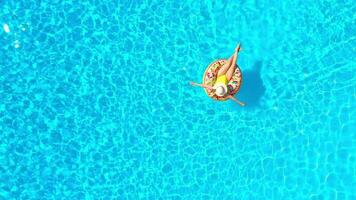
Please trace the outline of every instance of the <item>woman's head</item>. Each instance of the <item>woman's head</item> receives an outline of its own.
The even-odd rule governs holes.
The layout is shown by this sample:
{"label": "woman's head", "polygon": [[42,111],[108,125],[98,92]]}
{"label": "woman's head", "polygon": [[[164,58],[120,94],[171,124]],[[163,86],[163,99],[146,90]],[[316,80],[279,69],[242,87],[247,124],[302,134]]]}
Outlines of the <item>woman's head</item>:
{"label": "woman's head", "polygon": [[223,86],[218,86],[215,90],[215,94],[220,97],[224,96],[226,93],[227,92]]}

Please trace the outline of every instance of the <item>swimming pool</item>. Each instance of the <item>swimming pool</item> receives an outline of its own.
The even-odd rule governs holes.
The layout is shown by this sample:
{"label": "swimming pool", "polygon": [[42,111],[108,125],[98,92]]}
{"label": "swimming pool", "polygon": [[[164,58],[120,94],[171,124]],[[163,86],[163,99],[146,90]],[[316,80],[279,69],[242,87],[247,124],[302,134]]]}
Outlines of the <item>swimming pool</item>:
{"label": "swimming pool", "polygon": [[[0,132],[0,199],[355,199],[356,183],[356,127],[355,18],[356,5],[351,1],[303,1],[299,0],[283,1],[192,1],[135,0],[111,1],[84,0],[80,1],[12,1],[0,1]],[[243,48],[238,61],[243,74],[243,85],[237,97],[248,105],[242,108],[232,102],[217,102],[208,98],[202,90],[188,85],[189,80],[200,82],[206,66],[215,59],[228,57],[238,42],[242,42]]]}

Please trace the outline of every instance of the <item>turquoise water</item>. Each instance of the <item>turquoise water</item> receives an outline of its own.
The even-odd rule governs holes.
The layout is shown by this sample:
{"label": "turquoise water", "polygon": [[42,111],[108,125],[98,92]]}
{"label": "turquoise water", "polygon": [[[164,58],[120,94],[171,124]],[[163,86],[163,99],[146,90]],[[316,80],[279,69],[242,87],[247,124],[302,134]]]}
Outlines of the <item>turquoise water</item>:
{"label": "turquoise water", "polygon": [[[226,0],[206,1],[166,1],[160,0],[84,1],[20,1],[2,0],[0,6],[0,199],[249,199],[356,199],[356,102],[355,19],[356,7],[353,1],[292,0],[288,1],[230,1]],[[188,81],[200,81],[207,65],[216,59],[230,57],[237,42],[242,42],[243,48],[238,61],[243,74],[243,85],[236,97],[246,103],[247,107],[240,107],[234,102],[217,102],[208,98],[202,89],[189,86]]]}

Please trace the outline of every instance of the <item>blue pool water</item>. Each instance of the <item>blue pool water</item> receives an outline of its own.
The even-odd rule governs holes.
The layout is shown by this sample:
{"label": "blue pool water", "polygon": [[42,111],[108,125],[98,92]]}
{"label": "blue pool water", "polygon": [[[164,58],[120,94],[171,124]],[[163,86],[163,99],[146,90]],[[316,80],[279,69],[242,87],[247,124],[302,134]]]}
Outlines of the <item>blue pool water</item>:
{"label": "blue pool water", "polygon": [[[352,0],[293,0],[287,1],[247,0],[241,1],[219,0],[210,1],[116,0],[50,1],[20,0],[2,0],[0,6],[0,199],[219,199],[356,199],[356,63],[355,59],[356,33],[355,19],[356,7]],[[208,98],[202,89],[190,87],[188,81],[200,82],[206,66],[216,59],[230,57],[237,42],[242,42],[243,48],[238,61],[243,74],[243,84],[237,98],[246,103],[247,107],[240,107],[234,102],[217,102]]]}

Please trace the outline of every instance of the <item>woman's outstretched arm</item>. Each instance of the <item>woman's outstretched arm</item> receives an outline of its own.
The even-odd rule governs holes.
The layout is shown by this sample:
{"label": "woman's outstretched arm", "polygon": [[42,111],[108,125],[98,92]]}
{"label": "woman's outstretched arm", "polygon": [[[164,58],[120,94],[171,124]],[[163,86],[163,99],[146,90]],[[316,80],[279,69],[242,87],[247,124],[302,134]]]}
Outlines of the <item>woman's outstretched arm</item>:
{"label": "woman's outstretched arm", "polygon": [[205,84],[200,84],[190,81],[190,84],[193,86],[198,86],[208,89],[212,90],[214,88],[210,86]]}
{"label": "woman's outstretched arm", "polygon": [[242,102],[238,100],[237,100],[234,96],[230,95],[227,97],[234,101],[238,103],[239,105],[244,106],[245,106],[245,103]]}

